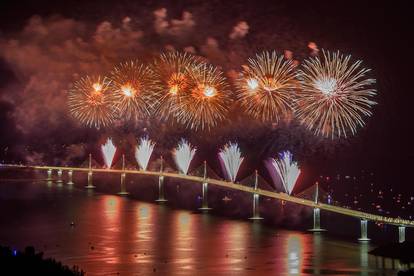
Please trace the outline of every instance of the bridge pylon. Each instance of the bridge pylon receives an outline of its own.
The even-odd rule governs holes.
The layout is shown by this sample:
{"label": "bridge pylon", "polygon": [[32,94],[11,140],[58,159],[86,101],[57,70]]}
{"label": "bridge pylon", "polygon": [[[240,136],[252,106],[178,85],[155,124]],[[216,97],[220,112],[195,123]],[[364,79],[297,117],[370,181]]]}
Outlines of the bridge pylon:
{"label": "bridge pylon", "polygon": [[404,226],[400,226],[398,227],[399,239],[399,243],[401,243],[405,242],[406,238],[406,227]]}
{"label": "bridge pylon", "polygon": [[123,153],[122,158],[122,168],[123,172],[121,173],[120,184],[120,192],[118,192],[118,196],[119,195],[125,196],[129,194],[126,189],[126,181],[125,164],[125,156]]}
{"label": "bridge pylon", "polygon": [[62,177],[63,172],[60,168],[57,172],[57,180],[56,182],[58,186],[62,186],[63,182]]}
{"label": "bridge pylon", "polygon": [[371,240],[368,237],[368,220],[364,219],[361,219],[360,224],[361,222],[361,236],[358,240],[361,242],[367,242]]}
{"label": "bridge pylon", "polygon": [[204,166],[203,173],[203,178],[204,180],[202,184],[202,206],[198,209],[205,212],[212,209],[208,207],[208,190],[207,171],[207,164],[205,160],[203,166]]}
{"label": "bridge pylon", "polygon": [[[320,219],[320,208],[315,207],[313,210],[313,228],[308,230],[308,231],[313,232],[323,232],[327,230],[321,228]],[[315,204],[319,204],[319,185],[317,181],[315,184],[316,185],[315,189],[314,202]]]}
{"label": "bridge pylon", "polygon": [[164,176],[162,175],[163,171],[163,157],[161,156],[160,174],[158,178],[158,199],[154,200],[157,202],[162,203],[167,201],[167,199],[165,197],[164,179]]}
{"label": "bridge pylon", "polygon": [[89,154],[89,170],[87,176],[87,185],[84,187],[88,189],[92,189],[96,188],[93,184],[93,180],[92,163],[92,156],[93,155]]}
{"label": "bridge pylon", "polygon": [[[258,193],[254,193],[253,196],[253,204],[252,211],[253,215],[248,219],[255,220],[261,220],[264,218],[260,217],[259,204],[259,197],[260,197]],[[255,173],[254,190],[257,191],[258,189],[258,172],[256,169]]]}
{"label": "bridge pylon", "polygon": [[68,178],[67,185],[72,185],[74,184],[73,179],[73,170],[69,170],[68,173]]}
{"label": "bridge pylon", "polygon": [[53,171],[52,169],[48,169],[47,172],[47,179],[46,180],[48,181],[52,181],[52,177]]}

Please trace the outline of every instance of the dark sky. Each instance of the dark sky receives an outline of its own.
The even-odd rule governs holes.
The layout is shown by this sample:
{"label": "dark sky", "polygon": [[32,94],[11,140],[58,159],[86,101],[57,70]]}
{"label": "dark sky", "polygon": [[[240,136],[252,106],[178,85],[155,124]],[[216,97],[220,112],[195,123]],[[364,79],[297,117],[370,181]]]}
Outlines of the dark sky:
{"label": "dark sky", "polygon": [[[341,141],[311,140],[305,147],[312,143],[323,143],[304,154],[305,164],[312,164],[314,174],[329,170],[355,170],[359,168],[372,168],[384,174],[387,179],[395,180],[395,185],[411,190],[407,181],[414,159],[414,129],[412,121],[412,103],[414,99],[412,91],[412,45],[409,41],[412,36],[411,9],[402,1],[387,1],[383,4],[378,1],[308,1],[301,3],[295,0],[288,3],[277,1],[120,1],[14,1],[2,0],[0,6],[0,41],[9,40],[18,36],[32,15],[40,15],[43,19],[58,15],[94,26],[105,20],[112,22],[119,22],[126,16],[131,17],[139,28],[145,31],[153,25],[152,11],[163,7],[167,8],[170,18],[179,18],[184,10],[191,12],[197,24],[198,35],[194,37],[195,45],[201,41],[201,35],[215,37],[223,48],[228,49],[232,47],[225,39],[227,35],[223,30],[228,30],[240,20],[246,21],[250,26],[249,32],[242,45],[248,54],[265,49],[292,50],[300,60],[308,54],[307,43],[314,40],[320,48],[342,51],[363,60],[365,66],[372,69],[371,76],[377,79],[378,104],[374,109],[374,115],[367,120],[367,126],[358,132],[356,137]],[[44,141],[45,137],[28,133],[23,135],[16,130],[13,114],[16,102],[11,104],[0,97],[0,148],[16,143],[27,145],[39,140]],[[0,54],[0,96],[19,92],[28,80],[26,75],[22,77],[4,56]],[[100,137],[76,128],[71,135],[72,140],[60,137],[62,130],[51,127],[48,131],[46,137],[53,137],[53,143],[78,143],[86,137]],[[151,34],[146,37],[147,43],[158,44],[171,42]],[[263,136],[251,135],[245,144],[262,143]],[[234,137],[236,130],[228,135]],[[75,126],[65,121],[65,125]],[[179,45],[182,41],[173,41]]]}

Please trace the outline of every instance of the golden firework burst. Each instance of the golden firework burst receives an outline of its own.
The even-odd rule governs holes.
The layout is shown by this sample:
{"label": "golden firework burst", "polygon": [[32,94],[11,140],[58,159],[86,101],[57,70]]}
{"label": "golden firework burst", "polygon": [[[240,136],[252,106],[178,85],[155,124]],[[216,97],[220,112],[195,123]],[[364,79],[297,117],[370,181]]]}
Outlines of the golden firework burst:
{"label": "golden firework burst", "polygon": [[139,120],[148,117],[155,106],[156,98],[156,94],[158,90],[158,81],[154,73],[151,68],[137,61],[131,61],[122,63],[115,67],[111,73],[112,87],[116,104],[119,111],[119,117],[124,120]]}
{"label": "golden firework burst", "polygon": [[188,53],[173,52],[169,52],[160,55],[160,57],[156,59],[153,65],[153,69],[160,81],[157,103],[156,112],[162,119],[167,119],[176,118],[179,111],[179,106],[182,101],[184,96],[190,93],[190,78],[189,73],[199,60],[198,58]]}
{"label": "golden firework burst", "polygon": [[304,61],[302,68],[299,72],[299,76],[301,88],[296,103],[296,113],[301,122],[316,134],[332,138],[353,135],[356,133],[358,127],[363,127],[365,123],[363,118],[372,115],[370,108],[376,103],[371,98],[376,95],[376,91],[373,87],[375,79],[367,78],[366,75],[371,69],[361,68],[362,61],[351,62],[351,55],[345,56],[338,52],[334,53],[327,51],[323,51],[322,58],[316,57]]}
{"label": "golden firework burst", "polygon": [[110,81],[108,78],[99,76],[87,76],[74,83],[73,88],[69,90],[68,101],[69,109],[72,116],[80,122],[90,127],[94,127],[98,128],[108,126],[114,121],[117,109],[114,105],[114,99],[112,94],[109,89],[110,85]]}
{"label": "golden firework burst", "polygon": [[190,92],[184,94],[181,101],[177,105],[177,111],[176,118],[178,122],[194,130],[207,130],[215,126],[226,118],[231,101],[230,90],[222,71],[220,71],[217,67],[203,63],[199,63],[197,66],[191,67],[188,71],[190,79],[188,91]]}
{"label": "golden firework burst", "polygon": [[280,119],[288,115],[292,110],[292,101],[294,93],[297,87],[296,73],[294,63],[290,60],[285,60],[282,55],[278,56],[275,52],[264,52],[248,60],[248,65],[244,66],[240,76],[236,81],[236,85],[238,92],[237,98],[241,105],[249,115],[264,122],[279,122]]}

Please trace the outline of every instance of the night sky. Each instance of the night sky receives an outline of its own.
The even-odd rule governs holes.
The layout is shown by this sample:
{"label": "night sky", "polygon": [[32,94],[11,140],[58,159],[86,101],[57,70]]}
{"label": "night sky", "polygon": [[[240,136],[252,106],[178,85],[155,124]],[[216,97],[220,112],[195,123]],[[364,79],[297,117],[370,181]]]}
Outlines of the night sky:
{"label": "night sky", "polygon": [[[394,187],[402,190],[414,191],[409,176],[414,159],[412,111],[412,45],[409,41],[412,36],[411,9],[401,1],[389,1],[385,4],[375,1],[313,1],[284,3],[279,1],[173,1],[136,1],[53,1],[12,1],[2,0],[0,6],[0,159],[8,161],[29,161],[56,162],[63,148],[71,145],[71,156],[78,157],[85,152],[77,152],[77,144],[86,143],[88,151],[109,134],[121,143],[124,138],[148,133],[164,148],[171,148],[180,136],[184,135],[200,146],[200,155],[212,161],[216,157],[210,153],[229,139],[238,140],[250,160],[242,173],[248,175],[260,161],[283,149],[291,149],[303,165],[307,183],[311,183],[316,175],[340,173],[352,174],[364,169],[377,172]],[[296,124],[282,125],[275,129],[244,118],[234,108],[231,115],[233,122],[211,132],[193,134],[185,130],[148,122],[138,125],[118,125],[111,129],[96,131],[81,127],[69,117],[65,103],[68,86],[81,75],[101,72],[121,61],[132,58],[139,58],[146,61],[169,45],[178,50],[191,46],[213,64],[221,66],[224,71],[239,70],[246,58],[261,50],[292,51],[295,59],[300,61],[310,55],[309,42],[315,42],[319,49],[339,50],[363,61],[364,66],[372,69],[370,76],[377,79],[377,104],[364,129],[360,129],[355,137],[333,141],[316,137]],[[153,11],[166,7],[169,19],[183,20],[176,31],[166,35],[157,33]],[[233,27],[240,21],[247,21],[249,32],[237,40],[228,39]],[[125,17],[129,17],[128,30],[122,30],[127,34],[120,39],[116,34],[125,22]],[[181,18],[184,10],[192,14],[191,21]],[[208,44],[208,38],[213,38],[217,45]],[[96,46],[98,39],[105,41]]]}

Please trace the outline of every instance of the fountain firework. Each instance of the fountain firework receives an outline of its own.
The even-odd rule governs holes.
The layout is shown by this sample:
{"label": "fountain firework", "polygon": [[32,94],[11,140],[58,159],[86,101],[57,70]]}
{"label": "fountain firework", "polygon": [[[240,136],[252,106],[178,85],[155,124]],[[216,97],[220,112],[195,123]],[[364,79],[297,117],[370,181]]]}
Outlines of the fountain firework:
{"label": "fountain firework", "polygon": [[[290,195],[292,192],[298,178],[300,174],[300,170],[297,163],[292,160],[293,155],[289,151],[285,151],[279,154],[279,159],[270,158],[270,162],[271,166],[267,169],[270,169],[276,170],[279,175],[286,192]],[[270,175],[274,172],[270,171]]]}
{"label": "fountain firework", "polygon": [[113,143],[111,138],[108,138],[105,144],[102,145],[101,148],[103,155],[105,164],[108,169],[111,167],[116,150],[116,148]]}
{"label": "fountain firework", "polygon": [[153,142],[147,137],[142,137],[139,144],[136,148],[135,155],[136,160],[139,165],[140,168],[145,171],[146,170],[155,145],[155,142]]}
{"label": "fountain firework", "polygon": [[241,157],[241,152],[237,143],[232,143],[230,142],[224,146],[219,153],[219,157],[222,162],[223,162],[226,174],[229,180],[233,182],[235,182],[236,177],[241,164],[243,162],[244,158],[245,157]]}
{"label": "fountain firework", "polygon": [[175,149],[173,150],[173,154],[175,162],[180,172],[184,174],[187,174],[189,167],[190,164],[196,152],[196,148],[192,146],[189,142],[184,139],[181,139],[179,143]]}

